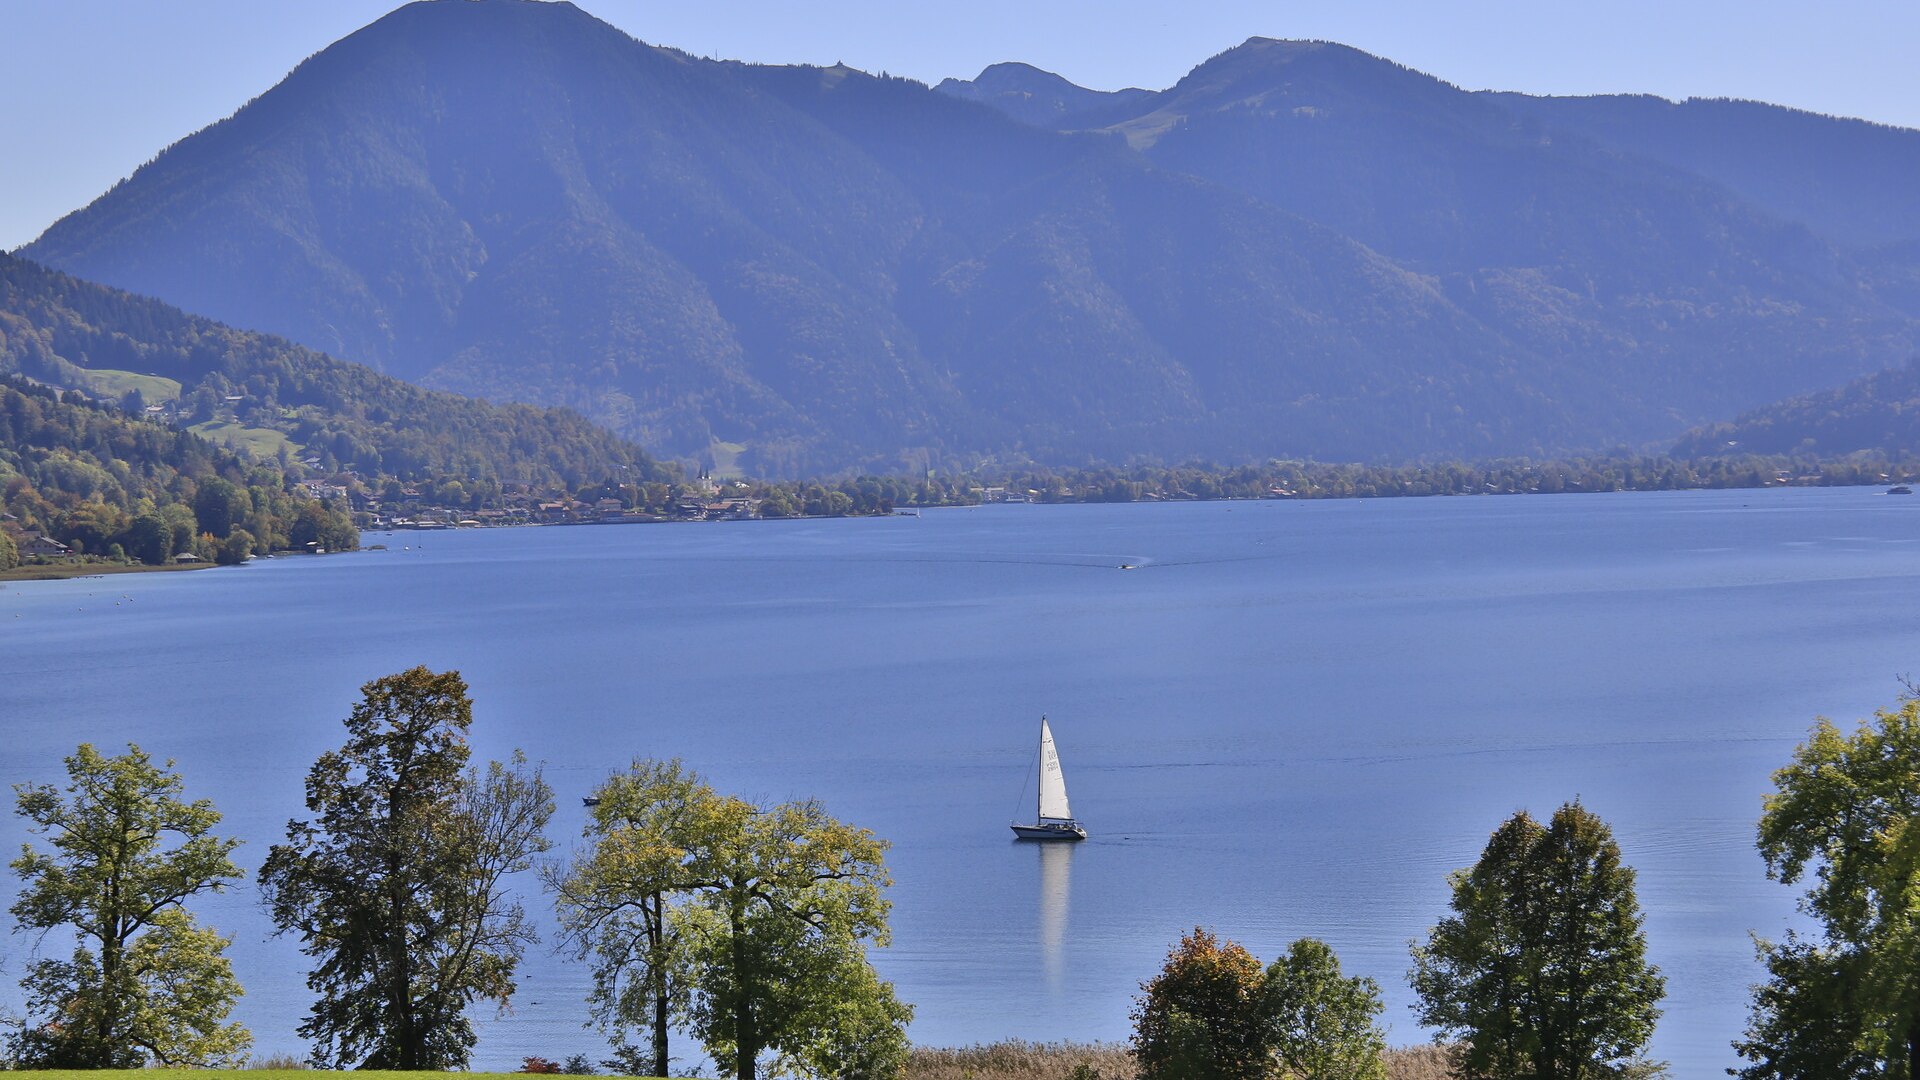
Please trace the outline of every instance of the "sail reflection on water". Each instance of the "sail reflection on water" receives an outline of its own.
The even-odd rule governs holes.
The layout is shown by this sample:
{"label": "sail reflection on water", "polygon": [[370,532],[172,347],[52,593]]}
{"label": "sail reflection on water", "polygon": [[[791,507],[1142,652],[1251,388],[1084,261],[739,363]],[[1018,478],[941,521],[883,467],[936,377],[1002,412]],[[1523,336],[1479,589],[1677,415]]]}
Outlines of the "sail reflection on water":
{"label": "sail reflection on water", "polygon": [[1034,844],[1039,860],[1039,917],[1038,922],[1043,968],[1049,989],[1056,992],[1063,988],[1065,969],[1064,951],[1070,901],[1071,864],[1077,846],[1069,844]]}

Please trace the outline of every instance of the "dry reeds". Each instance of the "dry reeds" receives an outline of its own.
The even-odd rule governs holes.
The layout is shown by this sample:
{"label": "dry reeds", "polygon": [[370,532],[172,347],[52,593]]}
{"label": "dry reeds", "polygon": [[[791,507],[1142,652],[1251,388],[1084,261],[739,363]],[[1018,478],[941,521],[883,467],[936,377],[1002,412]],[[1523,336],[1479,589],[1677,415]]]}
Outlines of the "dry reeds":
{"label": "dry reeds", "polygon": [[905,1075],[906,1080],[1075,1080],[1075,1070],[1085,1066],[1077,1080],[1135,1080],[1134,1063],[1124,1044],[1035,1043],[1013,1040],[964,1048],[917,1048],[912,1051]]}
{"label": "dry reeds", "polygon": [[[1135,1066],[1124,1043],[1034,1043],[1016,1040],[963,1048],[916,1048],[911,1055],[904,1080],[1122,1080],[1136,1080]],[[1448,1054],[1446,1048],[1429,1045],[1392,1049],[1385,1055],[1389,1080],[1448,1080]]]}

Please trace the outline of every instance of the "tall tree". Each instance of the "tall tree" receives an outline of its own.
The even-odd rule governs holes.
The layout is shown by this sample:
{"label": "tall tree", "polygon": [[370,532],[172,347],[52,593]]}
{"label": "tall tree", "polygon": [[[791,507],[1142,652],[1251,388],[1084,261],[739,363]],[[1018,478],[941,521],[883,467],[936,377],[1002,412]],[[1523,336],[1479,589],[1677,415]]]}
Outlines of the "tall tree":
{"label": "tall tree", "polygon": [[1791,885],[1812,874],[1801,908],[1820,923],[1820,939],[1761,946],[1771,978],[1757,989],[1752,1022],[1738,1050],[1753,1063],[1739,1074],[1754,1079],[1789,1076],[1881,1077],[1911,1080],[1920,1076],[1920,701],[1909,698],[1897,710],[1883,710],[1849,736],[1822,718],[1788,765],[1774,774],[1777,791],[1767,797],[1757,835],[1771,877]]}
{"label": "tall tree", "polygon": [[16,785],[17,807],[52,850],[27,845],[12,865],[24,888],[10,910],[20,931],[71,933],[77,940],[70,959],[40,959],[24,978],[29,1018],[14,1041],[15,1060],[39,1068],[131,1068],[153,1063],[168,1067],[234,1064],[252,1041],[243,1026],[225,1021],[241,990],[223,953],[230,940],[196,923],[184,904],[196,894],[219,891],[242,874],[228,857],[240,841],[212,835],[221,817],[207,800],[183,801],[181,778],[131,744],[126,755],[106,757],[84,743],[65,762],[69,783],[64,793],[48,785]]}
{"label": "tall tree", "polygon": [[884,844],[868,831],[832,819],[816,802],[804,801],[763,809],[738,798],[722,796],[678,762],[640,762],[598,789],[587,850],[569,866],[548,872],[568,942],[595,961],[594,1011],[620,1040],[631,1026],[646,1026],[651,1032],[653,1069],[667,1074],[669,1026],[684,1020],[723,1071],[751,1080],[768,1054],[776,1070],[854,1078],[892,1076],[905,1058],[904,1026],[911,1012],[869,966],[864,950],[887,941]]}
{"label": "tall tree", "polygon": [[1497,829],[1475,867],[1453,875],[1452,915],[1435,927],[1425,945],[1415,947],[1411,981],[1420,1001],[1415,1007],[1422,1022],[1463,1043],[1456,1073],[1465,1078],[1528,1078],[1571,1080],[1614,1075],[1636,1064],[1653,1031],[1665,981],[1646,959],[1646,943],[1631,871],[1605,823],[1576,802],[1562,806],[1545,828],[1523,811]]}
{"label": "tall tree", "polygon": [[1286,953],[1267,968],[1263,987],[1263,1010],[1279,1075],[1287,1080],[1386,1080],[1384,1035],[1375,1021],[1382,1009],[1380,989],[1371,978],[1343,976],[1337,956],[1327,944],[1309,937],[1294,942]]}
{"label": "tall tree", "polygon": [[260,887],[279,930],[299,934],[305,952],[317,960],[307,983],[319,996],[298,1031],[315,1042],[315,1062],[397,1070],[464,1068],[475,1040],[464,1010],[477,999],[510,1000],[518,960],[534,933],[505,883],[550,846],[543,833],[553,810],[552,796],[538,769],[529,769],[517,754],[512,764],[491,763],[484,773],[467,770],[471,703],[460,675],[417,668],[365,684],[362,699],[347,718],[348,742],[320,757],[308,776],[305,801],[315,820],[289,822],[288,843],[274,846],[259,874]]}
{"label": "tall tree", "polygon": [[891,985],[871,975],[864,949],[888,943],[886,886],[892,883],[882,862],[887,845],[867,830],[837,821],[811,799],[762,809],[736,798],[707,803],[704,846],[689,854],[687,868],[697,901],[687,912],[695,930],[694,971],[700,990],[691,1010],[691,1026],[718,1065],[741,1080],[754,1080],[762,1053],[774,1054],[776,1069],[800,1062],[836,1062],[857,1045],[886,1047],[896,1068],[905,1058],[904,1026],[912,1011],[895,999]]}
{"label": "tall tree", "polygon": [[689,856],[709,845],[708,825],[726,818],[717,812],[720,797],[697,775],[678,762],[635,761],[627,772],[613,776],[593,792],[592,811],[584,830],[588,846],[568,864],[544,867],[543,876],[554,897],[565,944],[592,964],[594,982],[590,1002],[595,1019],[623,1051],[631,1050],[627,1033],[638,1027],[649,1031],[651,1076],[670,1075],[670,1030],[690,1009],[690,945],[675,908],[699,884],[688,871]]}
{"label": "tall tree", "polygon": [[1265,976],[1257,959],[1234,941],[1221,942],[1212,932],[1197,927],[1171,951],[1160,973],[1147,983],[1132,1015],[1136,1026],[1131,1048],[1143,1080],[1261,1080],[1272,1073],[1272,1027],[1265,1020]]}

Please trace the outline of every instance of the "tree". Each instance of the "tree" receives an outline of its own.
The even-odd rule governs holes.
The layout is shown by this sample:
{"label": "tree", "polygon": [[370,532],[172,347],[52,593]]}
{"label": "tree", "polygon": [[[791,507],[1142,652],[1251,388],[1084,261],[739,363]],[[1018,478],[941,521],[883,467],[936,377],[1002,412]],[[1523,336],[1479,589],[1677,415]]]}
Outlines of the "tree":
{"label": "tree", "polygon": [[714,804],[719,798],[700,778],[677,762],[635,761],[628,771],[614,776],[594,791],[592,810],[584,830],[589,846],[568,865],[546,867],[542,875],[554,895],[565,944],[593,964],[592,1014],[622,1052],[630,1049],[626,1033],[637,1026],[649,1029],[651,1056],[648,1075],[670,1075],[669,1031],[689,1010],[690,947],[672,906],[696,886],[684,867],[691,853],[708,844],[702,826],[719,819]]}
{"label": "tree", "polygon": [[518,960],[534,933],[504,883],[549,847],[543,832],[553,810],[552,796],[538,769],[528,770],[518,754],[510,765],[492,762],[484,773],[467,770],[471,703],[459,674],[417,668],[365,684],[362,699],[347,718],[347,745],[322,755],[308,775],[306,803],[316,820],[289,822],[287,844],[274,846],[259,874],[260,886],[278,928],[301,936],[304,952],[317,960],[307,983],[319,996],[298,1031],[315,1042],[316,1063],[407,1070],[464,1068],[475,1040],[463,1010],[477,999],[510,1000]]}
{"label": "tree", "polygon": [[0,571],[15,569],[21,563],[18,548],[11,536],[4,531],[0,529]]}
{"label": "tree", "polygon": [[1811,873],[1814,882],[1801,901],[1801,909],[1820,923],[1821,938],[1808,943],[1791,936],[1782,945],[1760,944],[1770,980],[1757,988],[1751,1023],[1737,1049],[1753,1063],[1738,1074],[1750,1078],[1804,1076],[1920,1078],[1920,700],[1909,698],[1896,710],[1882,710],[1849,737],[1821,718],[1788,765],[1773,775],[1777,791],[1766,798],[1757,841],[1770,876],[1790,886]]}
{"label": "tree", "polygon": [[252,557],[256,541],[252,534],[244,529],[236,528],[219,544],[215,558],[220,565],[240,565]]}
{"label": "tree", "polygon": [[1495,831],[1476,866],[1453,876],[1453,915],[1436,926],[1425,946],[1415,946],[1411,977],[1421,1022],[1463,1042],[1456,1073],[1464,1078],[1532,1077],[1544,1080],[1581,1080],[1648,1066],[1637,1058],[1651,1037],[1665,981],[1645,959],[1645,939],[1633,879],[1606,824],[1575,801],[1560,808],[1546,828],[1521,811]]}
{"label": "tree", "polygon": [[1161,972],[1145,985],[1132,1016],[1136,1028],[1131,1047],[1143,1080],[1260,1080],[1273,1072],[1271,1029],[1265,1018],[1265,977],[1257,959],[1233,941],[1220,942],[1210,931],[1197,927],[1170,952]]}
{"label": "tree", "polygon": [[1287,954],[1275,960],[1265,973],[1263,1007],[1273,1054],[1281,1076],[1291,1080],[1386,1080],[1384,1034],[1374,1021],[1382,1009],[1380,988],[1371,978],[1343,976],[1335,953],[1324,943],[1311,938],[1294,941]]}
{"label": "tree", "polygon": [[16,1061],[39,1068],[134,1068],[153,1063],[168,1067],[235,1065],[252,1042],[245,1028],[225,1021],[241,990],[223,953],[230,940],[196,923],[184,904],[195,894],[221,891],[242,873],[228,857],[240,841],[211,835],[221,817],[207,800],[185,802],[179,777],[135,746],[110,759],[84,743],[65,761],[69,782],[64,794],[50,785],[16,785],[18,811],[51,846],[50,851],[27,844],[12,865],[24,888],[10,910],[20,931],[69,931],[77,941],[70,958],[37,960],[23,981],[30,1019],[13,1041]]}
{"label": "tree", "polygon": [[866,962],[865,948],[887,942],[884,843],[867,831],[834,820],[814,801],[765,808],[719,794],[679,763],[642,762],[603,785],[587,832],[593,843],[571,866],[550,872],[564,930],[574,947],[595,960],[595,1013],[617,1033],[642,1024],[652,1031],[652,1069],[664,1075],[669,1024],[682,1019],[723,1072],[752,1080],[763,1056],[772,1055],[773,1068],[855,1078],[893,1076],[905,1059],[904,1026],[911,1014]]}
{"label": "tree", "polygon": [[[719,1067],[742,1080],[754,1080],[762,1052],[774,1054],[776,1071],[797,1065],[845,1064],[858,1055],[863,1070],[894,1071],[904,1062],[904,1027],[912,1011],[895,999],[891,985],[873,975],[864,955],[867,945],[886,945],[888,903],[882,890],[891,883],[882,860],[887,845],[869,832],[832,819],[816,801],[799,801],[764,809],[731,797],[710,803],[701,829],[707,844],[689,854],[687,869],[696,901],[687,912],[696,944],[692,957],[697,994],[690,1013],[691,1026]],[[859,1047],[891,1049],[895,1056],[889,1063],[853,1053]]]}
{"label": "tree", "polygon": [[210,477],[200,485],[193,502],[194,515],[201,528],[218,538],[224,538],[237,526],[246,522],[253,509],[251,497],[245,489],[221,477]]}

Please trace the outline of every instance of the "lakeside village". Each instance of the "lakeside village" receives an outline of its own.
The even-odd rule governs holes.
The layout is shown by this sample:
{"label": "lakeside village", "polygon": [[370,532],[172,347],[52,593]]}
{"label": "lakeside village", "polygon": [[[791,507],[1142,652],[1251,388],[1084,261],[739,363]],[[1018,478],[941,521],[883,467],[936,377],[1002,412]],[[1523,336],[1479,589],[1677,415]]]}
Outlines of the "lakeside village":
{"label": "lakeside village", "polygon": [[[479,510],[433,505],[431,492],[403,486],[396,498],[383,498],[325,480],[300,485],[313,499],[346,501],[352,508],[356,525],[364,531],[427,530],[528,525],[566,525],[648,523],[668,521],[731,521],[804,516],[843,516],[853,513],[914,513],[917,507],[896,507],[884,500],[866,506],[840,505],[830,496],[841,493],[827,488],[825,502],[776,500],[770,509],[769,500],[756,486],[743,481],[720,481],[702,476],[680,486],[685,492],[662,508],[630,505],[629,500],[607,494],[591,500],[504,494],[499,505]],[[940,505],[1041,503],[1043,494],[1036,490],[1011,490],[997,486],[972,489],[957,499],[947,494]]]}

